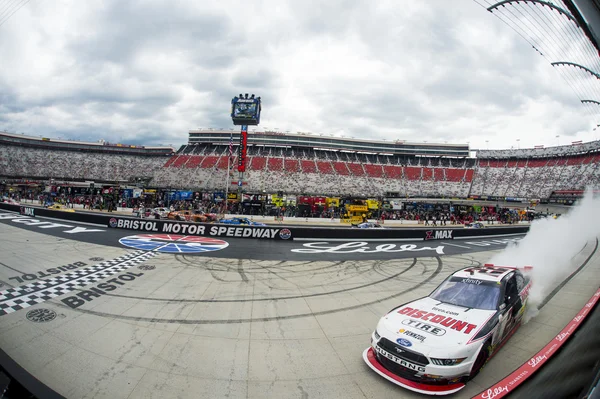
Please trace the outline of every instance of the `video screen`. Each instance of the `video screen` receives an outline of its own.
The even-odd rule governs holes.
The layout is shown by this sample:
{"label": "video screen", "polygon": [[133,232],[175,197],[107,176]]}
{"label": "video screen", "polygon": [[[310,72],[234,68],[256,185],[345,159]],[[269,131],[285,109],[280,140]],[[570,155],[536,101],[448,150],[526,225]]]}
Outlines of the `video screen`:
{"label": "video screen", "polygon": [[238,102],[234,104],[234,113],[233,118],[245,118],[252,119],[256,118],[257,110],[257,103],[242,103]]}

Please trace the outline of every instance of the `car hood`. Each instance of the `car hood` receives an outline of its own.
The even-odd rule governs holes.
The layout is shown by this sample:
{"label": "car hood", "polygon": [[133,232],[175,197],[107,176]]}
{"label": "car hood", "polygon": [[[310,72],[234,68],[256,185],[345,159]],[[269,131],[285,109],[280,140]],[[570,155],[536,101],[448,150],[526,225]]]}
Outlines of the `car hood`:
{"label": "car hood", "polygon": [[403,305],[393,310],[381,319],[378,329],[381,335],[403,346],[414,346],[425,353],[432,349],[453,347],[465,345],[470,342],[492,317],[496,314],[496,310],[489,310],[471,309],[442,303],[429,297],[425,297],[416,301]]}

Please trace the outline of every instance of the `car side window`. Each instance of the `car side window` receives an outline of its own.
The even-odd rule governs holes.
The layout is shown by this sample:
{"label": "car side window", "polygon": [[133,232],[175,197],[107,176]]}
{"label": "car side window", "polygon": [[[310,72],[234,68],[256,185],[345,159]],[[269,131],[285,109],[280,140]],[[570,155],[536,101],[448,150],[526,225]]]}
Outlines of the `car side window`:
{"label": "car side window", "polygon": [[515,276],[513,275],[507,282],[507,284],[505,294],[505,301],[507,304],[511,303],[515,301],[518,295],[517,282]]}
{"label": "car side window", "polygon": [[521,292],[523,289],[525,285],[525,281],[524,277],[520,274],[517,274],[516,276],[516,280],[518,292]]}

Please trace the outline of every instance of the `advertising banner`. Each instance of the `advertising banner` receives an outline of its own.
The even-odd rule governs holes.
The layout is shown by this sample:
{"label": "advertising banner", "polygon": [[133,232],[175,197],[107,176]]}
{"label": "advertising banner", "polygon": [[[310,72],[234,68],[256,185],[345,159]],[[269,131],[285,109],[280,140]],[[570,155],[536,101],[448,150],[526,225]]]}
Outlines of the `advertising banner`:
{"label": "advertising banner", "polygon": [[240,140],[238,151],[238,172],[245,172],[246,166],[247,143],[247,126],[243,125],[241,129]]}

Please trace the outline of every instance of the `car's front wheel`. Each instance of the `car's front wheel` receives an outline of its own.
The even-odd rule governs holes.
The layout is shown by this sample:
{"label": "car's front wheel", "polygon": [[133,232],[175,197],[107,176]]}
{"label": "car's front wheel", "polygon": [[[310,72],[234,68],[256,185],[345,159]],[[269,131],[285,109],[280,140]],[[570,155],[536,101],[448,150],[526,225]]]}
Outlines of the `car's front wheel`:
{"label": "car's front wheel", "polygon": [[487,341],[482,347],[473,365],[473,367],[469,376],[469,380],[475,378],[484,367],[489,359],[490,354],[492,349],[491,345],[491,341]]}

